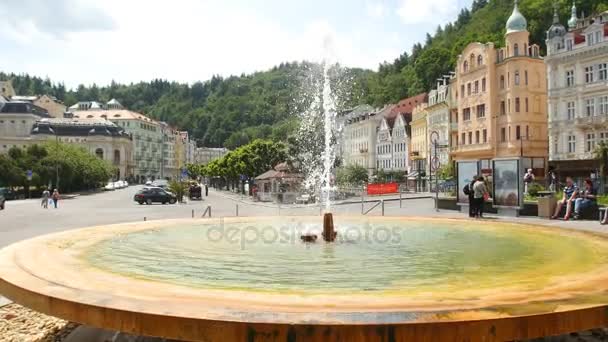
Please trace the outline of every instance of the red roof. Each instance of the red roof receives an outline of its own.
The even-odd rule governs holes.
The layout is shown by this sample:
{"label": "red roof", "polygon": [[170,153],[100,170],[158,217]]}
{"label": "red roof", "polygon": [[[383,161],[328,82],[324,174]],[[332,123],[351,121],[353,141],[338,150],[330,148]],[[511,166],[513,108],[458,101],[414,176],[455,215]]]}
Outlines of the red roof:
{"label": "red roof", "polygon": [[388,113],[385,116],[387,120],[394,120],[399,114],[403,115],[411,120],[411,115],[414,109],[417,105],[422,103],[426,103],[428,99],[428,93],[422,93],[412,97],[404,99],[398,102],[396,106]]}

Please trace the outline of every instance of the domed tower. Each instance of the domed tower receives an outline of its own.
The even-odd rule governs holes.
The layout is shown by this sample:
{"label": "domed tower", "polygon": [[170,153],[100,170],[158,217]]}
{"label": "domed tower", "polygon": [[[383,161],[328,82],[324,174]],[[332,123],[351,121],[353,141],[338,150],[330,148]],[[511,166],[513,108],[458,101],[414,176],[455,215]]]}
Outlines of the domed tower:
{"label": "domed tower", "polygon": [[547,39],[546,43],[550,54],[558,51],[564,47],[564,38],[566,34],[566,28],[560,23],[559,18],[558,11],[558,7],[557,3],[554,3],[554,12],[553,23],[547,32]]}
{"label": "domed tower", "polygon": [[506,37],[507,57],[528,56],[529,33],[527,29],[527,19],[520,13],[518,6],[518,0],[514,0],[514,9],[506,24]]}
{"label": "domed tower", "polygon": [[576,28],[578,21],[577,13],[577,9],[574,0],[573,3],[571,10],[571,17],[568,21],[568,25],[570,30],[572,30]]}

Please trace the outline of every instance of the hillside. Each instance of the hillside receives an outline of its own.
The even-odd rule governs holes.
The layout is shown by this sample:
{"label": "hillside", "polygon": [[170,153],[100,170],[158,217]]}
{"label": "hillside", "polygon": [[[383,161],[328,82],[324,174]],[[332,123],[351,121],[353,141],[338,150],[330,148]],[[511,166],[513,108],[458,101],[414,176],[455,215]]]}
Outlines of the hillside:
{"label": "hillside", "polygon": [[[67,90],[63,84],[32,76],[0,73],[0,80],[11,79],[17,92],[21,95],[28,95],[48,93],[54,95],[69,105],[79,101],[96,99],[103,102],[115,97],[128,108],[145,113],[155,118],[189,131],[200,145],[234,148],[257,138],[268,138],[284,141],[298,126],[297,115],[309,106],[311,93],[318,84],[318,80],[311,80],[311,70],[318,71],[319,65],[306,62],[282,63],[270,70],[251,74],[224,78],[216,76],[209,80],[191,85],[163,80],[156,80],[127,85],[113,83],[106,87],[80,85],[76,90]],[[425,42],[416,44],[412,47],[411,54],[404,53],[392,62],[385,62],[380,65],[378,72],[358,69],[345,69],[334,80],[334,84],[340,84],[340,109],[366,103],[379,107],[428,90],[434,86],[437,78],[452,70],[457,56],[468,43],[476,41],[491,41],[500,47],[503,43],[504,26],[512,10],[512,0],[474,0],[471,9],[463,9],[454,22],[438,27],[434,35],[428,34]],[[551,25],[554,0],[521,0],[520,9],[527,19],[532,41],[544,47],[545,31]],[[576,2],[580,12],[591,13],[608,9],[607,0],[585,0]],[[571,0],[557,0],[562,22],[566,22],[570,15]]]}

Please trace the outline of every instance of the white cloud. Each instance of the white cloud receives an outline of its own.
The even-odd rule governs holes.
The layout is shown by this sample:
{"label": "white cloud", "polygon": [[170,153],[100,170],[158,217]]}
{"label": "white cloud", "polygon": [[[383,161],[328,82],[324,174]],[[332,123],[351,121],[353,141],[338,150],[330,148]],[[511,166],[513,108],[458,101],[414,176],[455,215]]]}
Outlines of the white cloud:
{"label": "white cloud", "polygon": [[459,8],[457,1],[453,0],[401,0],[397,12],[403,23],[408,24],[437,23],[443,23],[449,20],[453,20]]}
{"label": "white cloud", "polygon": [[367,0],[366,3],[366,11],[367,15],[373,18],[383,18],[386,14],[387,10],[385,4],[382,2],[375,0]]}

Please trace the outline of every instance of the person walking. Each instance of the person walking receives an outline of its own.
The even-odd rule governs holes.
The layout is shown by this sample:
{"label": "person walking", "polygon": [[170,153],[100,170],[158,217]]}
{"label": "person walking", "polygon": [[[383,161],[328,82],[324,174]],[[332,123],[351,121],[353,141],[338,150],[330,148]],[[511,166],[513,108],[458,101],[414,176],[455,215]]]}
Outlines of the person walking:
{"label": "person walking", "polygon": [[55,210],[56,209],[58,208],[58,203],[60,196],[60,195],[57,189],[54,189],[54,190],[51,196]]}
{"label": "person walking", "polygon": [[48,209],[48,205],[50,194],[50,192],[46,187],[42,193],[41,200],[41,205],[44,209]]}
{"label": "person walking", "polygon": [[593,183],[590,179],[585,179],[585,189],[581,192],[580,197],[575,199],[574,206],[574,219],[576,220],[580,219],[583,210],[587,208],[595,206],[597,202],[597,193],[594,188]]}
{"label": "person walking", "polygon": [[553,192],[556,192],[557,186],[557,177],[555,172],[553,168],[551,167],[548,173],[547,178],[547,179],[549,183],[549,190]]}
{"label": "person walking", "polygon": [[534,183],[535,177],[532,169],[528,169],[526,174],[524,176],[524,193],[527,194],[528,194],[528,190],[529,186],[533,181]]}
{"label": "person walking", "polygon": [[469,217],[473,218],[476,217],[477,210],[476,208],[476,204],[474,200],[474,196],[473,187],[477,179],[477,176],[473,176],[473,177],[470,183],[466,184],[463,189],[463,193],[468,196],[469,206]]}
{"label": "person walking", "polygon": [[479,176],[473,186],[474,200],[476,204],[476,217],[483,218],[483,211],[485,203],[485,199],[487,198],[488,194],[487,188],[485,184],[483,176]]}
{"label": "person walking", "polygon": [[208,193],[209,191],[208,186],[209,185],[205,184],[205,196],[208,197]]}
{"label": "person walking", "polygon": [[559,201],[553,216],[550,218],[556,219],[561,211],[563,205],[567,205],[566,213],[563,220],[569,220],[573,207],[575,201],[579,193],[579,189],[571,177],[566,177],[566,187],[564,187],[562,200]]}

